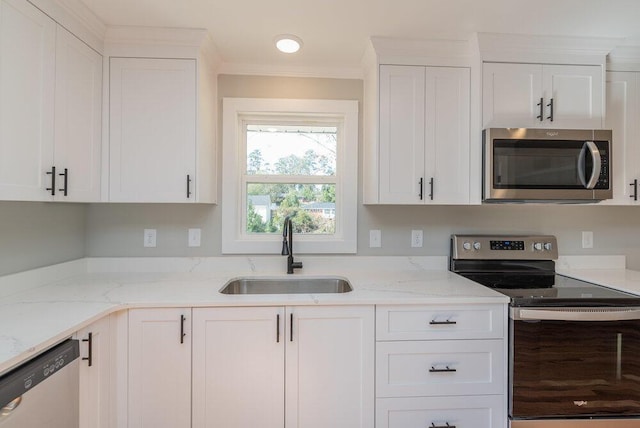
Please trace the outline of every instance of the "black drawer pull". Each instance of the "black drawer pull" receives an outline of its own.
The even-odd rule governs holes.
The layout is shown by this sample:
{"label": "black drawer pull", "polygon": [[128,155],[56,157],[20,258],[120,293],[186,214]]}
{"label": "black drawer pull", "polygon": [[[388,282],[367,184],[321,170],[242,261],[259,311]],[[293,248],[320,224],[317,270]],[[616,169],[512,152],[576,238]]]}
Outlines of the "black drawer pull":
{"label": "black drawer pull", "polygon": [[88,345],[88,356],[86,357],[82,357],[82,361],[83,360],[88,362],[88,366],[91,367],[92,365],[92,360],[93,362],[92,355],[93,341],[92,332],[88,332],[88,338],[86,339],[82,339],[82,342],[86,342]]}
{"label": "black drawer pull", "polygon": [[456,323],[458,322],[449,320],[441,321],[432,320],[428,323],[431,325],[453,325],[458,324]]}
{"label": "black drawer pull", "polygon": [[437,369],[432,366],[431,367],[429,370],[430,373],[438,373],[455,372],[458,370],[454,369],[453,369],[446,365],[444,369]]}
{"label": "black drawer pull", "polygon": [[455,425],[451,425],[447,422],[446,421],[446,425],[435,425],[433,422],[429,428],[456,428],[456,426]]}

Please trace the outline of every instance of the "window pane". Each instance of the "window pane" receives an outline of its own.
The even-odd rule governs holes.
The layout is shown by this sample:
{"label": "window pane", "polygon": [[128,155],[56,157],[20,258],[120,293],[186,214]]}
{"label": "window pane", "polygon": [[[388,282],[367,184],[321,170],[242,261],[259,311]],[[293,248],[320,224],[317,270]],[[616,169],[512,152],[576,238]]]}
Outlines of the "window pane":
{"label": "window pane", "polygon": [[336,167],[337,126],[310,126],[260,125],[252,124],[247,126],[247,157],[246,162],[247,174],[331,176],[335,175]]}
{"label": "window pane", "polygon": [[281,184],[247,183],[247,204],[246,233],[282,233],[282,227],[285,216],[292,215],[294,233],[313,234],[335,234],[335,184]]}

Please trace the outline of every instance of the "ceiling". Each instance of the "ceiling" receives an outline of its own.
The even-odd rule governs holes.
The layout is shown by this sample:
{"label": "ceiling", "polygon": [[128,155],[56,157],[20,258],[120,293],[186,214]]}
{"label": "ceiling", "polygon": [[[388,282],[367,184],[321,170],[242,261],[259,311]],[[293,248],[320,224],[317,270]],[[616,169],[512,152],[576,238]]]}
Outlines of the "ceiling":
{"label": "ceiling", "polygon": [[[419,39],[467,39],[473,32],[487,32],[625,38],[628,44],[640,44],[640,0],[284,0],[82,0],[106,25],[207,28],[218,47],[224,63],[238,67],[270,67],[276,69],[355,69],[359,67],[369,36]],[[296,34],[304,41],[303,49],[298,54],[283,54],[276,51],[273,42],[275,36],[284,33]]]}

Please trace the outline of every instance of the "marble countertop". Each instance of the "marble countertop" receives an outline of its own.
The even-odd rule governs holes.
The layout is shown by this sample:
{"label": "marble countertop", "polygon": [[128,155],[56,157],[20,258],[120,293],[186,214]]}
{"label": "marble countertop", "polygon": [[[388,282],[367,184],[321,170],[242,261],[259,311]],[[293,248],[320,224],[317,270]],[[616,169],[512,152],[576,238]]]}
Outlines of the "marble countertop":
{"label": "marble countertop", "polygon": [[121,258],[85,259],[0,278],[0,374],[6,371],[109,313],[129,308],[162,307],[324,305],[422,304],[506,304],[509,298],[447,271],[447,257],[298,257],[305,267],[294,275],[301,277],[334,276],[347,278],[354,288],[352,292],[341,294],[226,295],[217,292],[231,279],[243,276],[270,277],[285,277],[286,262],[282,257],[259,257],[165,258]]}
{"label": "marble countertop", "polygon": [[[87,258],[0,278],[0,374],[4,373],[32,356],[70,336],[76,331],[110,313],[130,308],[165,307],[323,305],[438,304],[507,304],[509,299],[505,296],[448,271],[446,257],[365,257],[357,256],[297,257],[305,266],[293,275],[301,277],[336,276],[348,279],[354,288],[352,292],[341,294],[226,295],[218,292],[231,279],[244,276],[265,277],[292,277],[285,274],[286,260],[277,256],[257,257],[161,258]],[[640,272],[626,270],[624,256],[577,256],[559,258],[556,264],[558,273],[640,295]]]}

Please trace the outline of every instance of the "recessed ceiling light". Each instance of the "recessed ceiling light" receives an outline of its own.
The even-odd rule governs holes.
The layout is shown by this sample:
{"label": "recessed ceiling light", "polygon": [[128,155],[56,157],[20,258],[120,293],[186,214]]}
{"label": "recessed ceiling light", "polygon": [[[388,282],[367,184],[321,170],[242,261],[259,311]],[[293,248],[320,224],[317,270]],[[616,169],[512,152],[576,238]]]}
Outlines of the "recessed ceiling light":
{"label": "recessed ceiling light", "polygon": [[275,38],[275,42],[277,49],[284,53],[295,53],[301,48],[302,44],[302,40],[298,37],[294,35],[288,34],[283,34],[285,35],[280,35]]}

